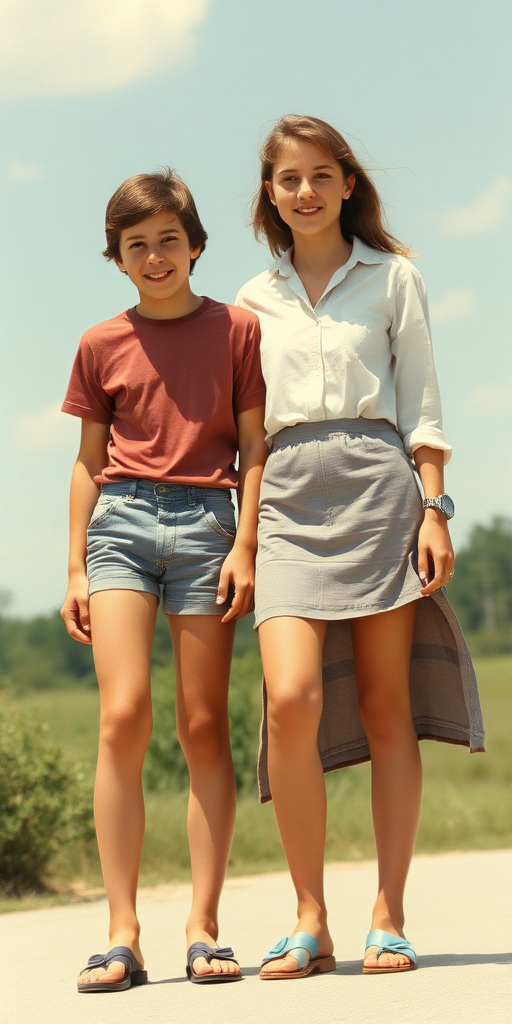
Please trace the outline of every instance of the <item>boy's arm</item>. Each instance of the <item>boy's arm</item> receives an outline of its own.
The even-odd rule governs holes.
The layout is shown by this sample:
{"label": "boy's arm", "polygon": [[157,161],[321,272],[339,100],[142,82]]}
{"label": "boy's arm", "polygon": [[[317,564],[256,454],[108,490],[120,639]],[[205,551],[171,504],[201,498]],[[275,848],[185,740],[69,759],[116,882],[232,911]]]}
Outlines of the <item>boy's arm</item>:
{"label": "boy's arm", "polygon": [[221,620],[224,622],[240,618],[249,613],[253,607],[254,581],[254,566],[257,544],[257,529],[259,496],[262,473],[268,453],[263,422],[265,408],[261,406],[239,414],[237,418],[239,458],[239,482],[237,495],[239,514],[236,539],[232,549],[222,565],[218,590],[217,603],[221,604],[226,601],[230,582],[234,585],[235,594],[230,608]]}
{"label": "boy's arm", "polygon": [[60,613],[65,623],[69,635],[81,643],[91,644],[89,609],[88,583],[86,573],[86,544],[87,528],[94,508],[98,500],[99,488],[94,479],[108,463],[107,448],[111,426],[84,419],[82,423],[81,444],[72,475],[70,494],[70,522],[69,563],[68,567],[69,579],[65,600]]}

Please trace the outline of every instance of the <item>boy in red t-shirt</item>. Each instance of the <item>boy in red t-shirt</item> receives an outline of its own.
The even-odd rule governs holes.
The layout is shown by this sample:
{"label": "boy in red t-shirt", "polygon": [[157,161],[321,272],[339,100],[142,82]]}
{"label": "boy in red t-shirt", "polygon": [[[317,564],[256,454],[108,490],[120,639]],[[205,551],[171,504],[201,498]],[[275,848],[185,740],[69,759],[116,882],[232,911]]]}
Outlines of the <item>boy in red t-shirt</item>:
{"label": "boy in red t-shirt", "polygon": [[[193,884],[193,903],[187,926],[187,972],[192,981],[237,980],[241,977],[232,949],[217,947],[219,901],[232,840],[236,799],[227,710],[228,681],[236,620],[252,610],[259,484],[267,452],[263,428],[264,388],[259,359],[259,326],[254,314],[192,294],[189,276],[208,239],[187,186],[171,172],[131,177],[115,192],[106,209],[106,255],[134,282],[140,296],[137,306],[84,333],[74,364],[63,410],[82,419],[81,445],[71,481],[69,583],[61,614],[72,638],[93,646],[101,701],[100,735],[94,806],[99,849],[110,912],[109,952],[92,958],[79,978],[78,991],[117,991],[147,981],[140,946],[135,900],[144,822],[141,771],[151,732],[150,655],[159,597],[169,621],[176,665],[177,689],[177,730],[191,776],[188,828]],[[229,490],[237,486],[239,514],[237,529]]]}

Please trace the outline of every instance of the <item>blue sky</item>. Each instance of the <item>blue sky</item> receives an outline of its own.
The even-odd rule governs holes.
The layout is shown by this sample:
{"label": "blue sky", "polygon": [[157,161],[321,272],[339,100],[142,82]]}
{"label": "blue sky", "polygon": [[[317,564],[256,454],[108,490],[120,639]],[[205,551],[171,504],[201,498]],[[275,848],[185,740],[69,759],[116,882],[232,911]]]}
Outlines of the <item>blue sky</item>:
{"label": "blue sky", "polygon": [[257,144],[272,122],[285,112],[310,113],[335,123],[375,175],[394,233],[414,247],[429,293],[446,431],[455,448],[447,474],[447,489],[458,505],[452,531],[456,548],[464,544],[472,525],[511,511],[510,411],[512,394],[511,325],[512,187],[511,139],[506,111],[510,108],[512,8],[508,0],[359,0],[358,5],[335,0],[102,0],[2,0],[2,111],[0,171],[6,200],[1,251],[3,366],[0,411],[4,481],[0,526],[0,587],[12,593],[11,612],[27,616],[59,607],[66,585],[67,489],[78,438],[78,423],[58,412],[82,330],[136,303],[130,283],[102,259],[104,208],[111,193],[127,176],[168,164],[176,168],[192,188],[210,240],[192,278],[195,291],[232,302],[240,285],[270,263],[265,246],[256,243],[247,224],[248,205],[258,176]]}

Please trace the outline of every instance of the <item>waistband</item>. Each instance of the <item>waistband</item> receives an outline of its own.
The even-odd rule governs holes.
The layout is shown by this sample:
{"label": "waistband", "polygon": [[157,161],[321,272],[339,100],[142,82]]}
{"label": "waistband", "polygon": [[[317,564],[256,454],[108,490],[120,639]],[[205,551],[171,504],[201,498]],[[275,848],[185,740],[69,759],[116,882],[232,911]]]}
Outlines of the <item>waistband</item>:
{"label": "waistband", "polygon": [[127,479],[106,482],[101,485],[101,492],[118,497],[135,498],[136,496],[167,501],[184,501],[190,505],[194,505],[201,502],[207,496],[211,498],[217,495],[230,495],[229,489],[224,488],[198,487],[200,486],[157,482],[149,479]]}
{"label": "waistband", "polygon": [[395,426],[386,419],[370,419],[362,417],[355,418],[343,418],[323,421],[299,423],[282,429],[272,438],[271,451],[292,444],[318,439],[322,440],[336,435],[345,434],[354,436],[395,437],[400,436]]}

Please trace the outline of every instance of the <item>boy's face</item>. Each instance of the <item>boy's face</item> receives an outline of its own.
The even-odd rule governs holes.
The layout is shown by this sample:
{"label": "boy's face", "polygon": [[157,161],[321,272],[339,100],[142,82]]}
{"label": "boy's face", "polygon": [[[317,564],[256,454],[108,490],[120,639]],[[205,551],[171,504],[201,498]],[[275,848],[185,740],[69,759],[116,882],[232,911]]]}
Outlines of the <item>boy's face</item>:
{"label": "boy's face", "polygon": [[122,230],[119,239],[120,260],[116,260],[119,269],[126,272],[138,290],[142,306],[149,316],[153,311],[158,315],[164,304],[180,298],[190,291],[189,278],[190,260],[199,256],[200,248],[191,249],[188,237],[177,215],[168,209],[149,217],[128,228]]}

